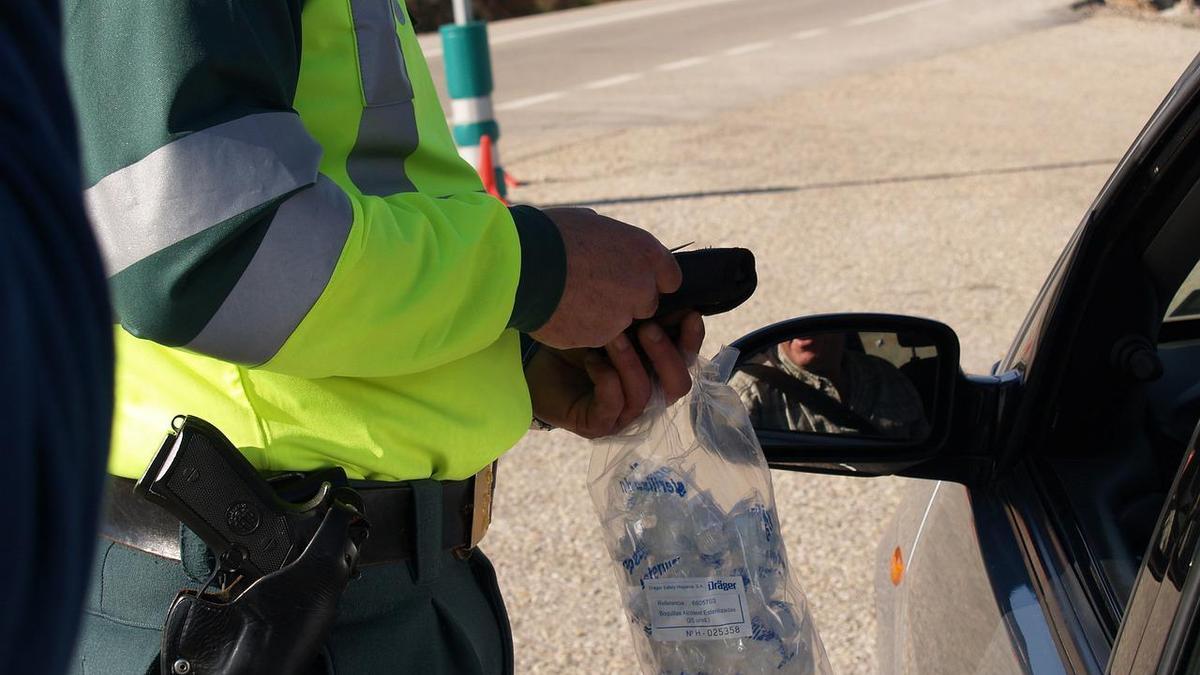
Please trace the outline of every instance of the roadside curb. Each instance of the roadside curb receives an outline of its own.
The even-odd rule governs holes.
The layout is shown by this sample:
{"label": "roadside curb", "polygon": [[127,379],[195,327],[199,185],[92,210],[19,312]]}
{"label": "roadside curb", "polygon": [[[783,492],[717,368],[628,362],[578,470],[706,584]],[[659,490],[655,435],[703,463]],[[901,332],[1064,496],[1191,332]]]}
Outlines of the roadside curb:
{"label": "roadside curb", "polygon": [[1156,23],[1169,23],[1193,29],[1200,28],[1200,4],[1193,5],[1189,0],[1185,0],[1165,9],[1156,9],[1150,0],[1089,0],[1081,0],[1072,4],[1072,9],[1086,16],[1114,16]]}

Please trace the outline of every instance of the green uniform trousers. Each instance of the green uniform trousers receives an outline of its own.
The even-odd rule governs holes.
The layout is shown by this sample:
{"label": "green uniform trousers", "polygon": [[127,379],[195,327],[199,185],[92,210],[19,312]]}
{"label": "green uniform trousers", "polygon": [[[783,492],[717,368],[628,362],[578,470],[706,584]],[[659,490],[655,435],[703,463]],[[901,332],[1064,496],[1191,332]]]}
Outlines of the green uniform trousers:
{"label": "green uniform trousers", "polygon": [[[490,561],[477,549],[464,561],[441,547],[440,499],[418,497],[416,556],[410,561],[362,568],[360,578],[351,581],[340,602],[336,623],[320,654],[328,674],[372,675],[377,673],[464,674],[505,674],[513,672],[512,640],[508,618]],[[158,655],[162,624],[172,600],[182,587],[200,588],[208,563],[207,550],[194,535],[186,531],[182,537],[183,562],[170,561],[102,539],[99,545],[76,659],[76,672],[91,675],[143,675]],[[430,481],[413,481],[417,484],[434,484]],[[433,491],[417,490],[431,496]]]}

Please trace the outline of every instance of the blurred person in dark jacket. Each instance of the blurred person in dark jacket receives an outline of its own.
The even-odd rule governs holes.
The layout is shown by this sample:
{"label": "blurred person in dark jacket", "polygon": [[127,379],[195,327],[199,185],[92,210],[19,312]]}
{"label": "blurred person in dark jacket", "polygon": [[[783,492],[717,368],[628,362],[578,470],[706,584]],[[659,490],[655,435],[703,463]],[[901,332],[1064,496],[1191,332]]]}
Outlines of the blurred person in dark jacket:
{"label": "blurred person in dark jacket", "polygon": [[3,551],[0,562],[0,673],[63,673],[76,638],[92,555],[110,430],[112,375],[111,317],[99,256],[83,210],[75,122],[64,79],[61,56],[60,6],[56,0],[7,0],[0,4],[0,193],[0,372],[3,376],[0,411],[5,467]]}

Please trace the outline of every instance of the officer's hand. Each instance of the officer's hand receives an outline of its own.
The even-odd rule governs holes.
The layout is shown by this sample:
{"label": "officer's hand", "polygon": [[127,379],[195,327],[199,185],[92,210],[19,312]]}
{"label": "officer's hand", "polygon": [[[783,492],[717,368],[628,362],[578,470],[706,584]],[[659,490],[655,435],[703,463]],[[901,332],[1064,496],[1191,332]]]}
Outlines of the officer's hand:
{"label": "officer's hand", "polygon": [[[642,413],[651,396],[653,381],[630,341],[624,334],[620,334],[601,350],[586,349],[560,350],[544,347],[535,354],[525,370],[535,416],[553,426],[566,429],[586,438],[598,438],[619,432]],[[678,341],[672,342],[658,323],[648,321],[639,327],[638,340],[647,356],[668,403],[672,403],[688,393],[692,383],[687,367],[699,352],[704,338],[704,324],[699,314],[689,313],[680,321]]]}
{"label": "officer's hand", "polygon": [[610,343],[636,319],[652,318],[657,310],[659,294],[677,291],[682,281],[681,271],[670,252],[653,236],[646,231],[582,208],[555,208],[544,212],[558,227],[565,245],[567,262],[566,284],[559,305],[545,325],[530,335],[539,342],[555,348],[598,347]]}

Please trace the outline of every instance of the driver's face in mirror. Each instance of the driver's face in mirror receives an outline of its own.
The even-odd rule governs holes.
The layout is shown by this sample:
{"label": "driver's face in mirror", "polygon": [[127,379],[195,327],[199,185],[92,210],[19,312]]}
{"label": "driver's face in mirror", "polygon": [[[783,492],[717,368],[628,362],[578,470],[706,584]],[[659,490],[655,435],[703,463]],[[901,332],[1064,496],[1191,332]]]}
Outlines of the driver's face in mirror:
{"label": "driver's face in mirror", "polygon": [[835,379],[840,375],[845,347],[844,334],[832,333],[797,338],[780,343],[778,347],[779,353],[798,368],[825,377]]}
{"label": "driver's face in mirror", "polygon": [[730,381],[746,406],[756,429],[921,440],[930,433],[926,413],[933,396],[937,366],[936,350],[903,345],[894,333],[832,332],[795,337],[744,360]]}

